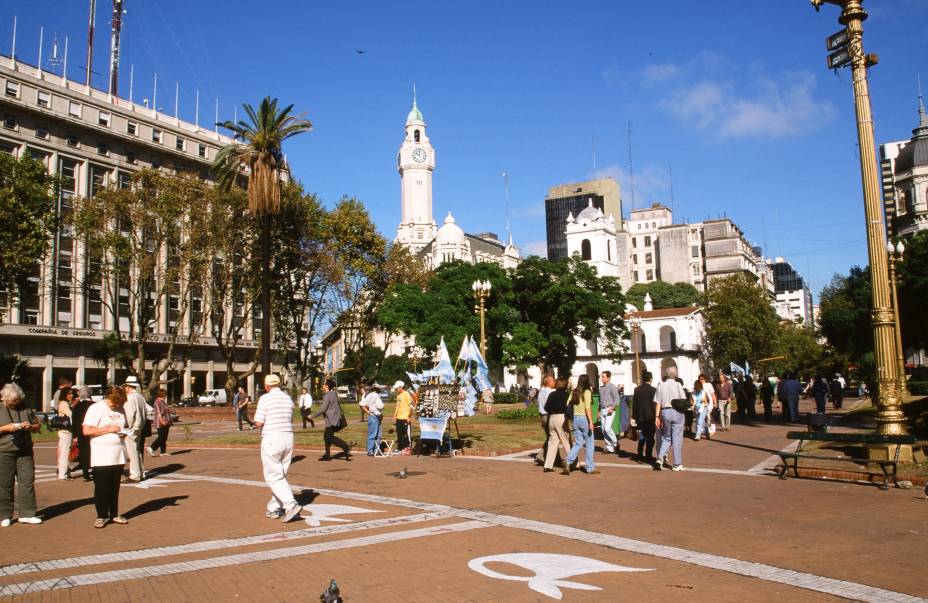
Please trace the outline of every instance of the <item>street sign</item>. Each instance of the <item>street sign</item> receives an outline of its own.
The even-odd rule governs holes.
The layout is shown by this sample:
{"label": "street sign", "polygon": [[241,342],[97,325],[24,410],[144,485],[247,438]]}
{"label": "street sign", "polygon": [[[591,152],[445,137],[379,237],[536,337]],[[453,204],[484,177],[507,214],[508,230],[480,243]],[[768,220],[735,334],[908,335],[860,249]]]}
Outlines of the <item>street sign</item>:
{"label": "street sign", "polygon": [[828,55],[827,59],[828,69],[837,69],[849,65],[851,62],[851,57],[847,48],[843,48]]}
{"label": "street sign", "polygon": [[846,28],[826,38],[826,49],[829,51],[833,51],[845,46],[849,43],[849,35]]}

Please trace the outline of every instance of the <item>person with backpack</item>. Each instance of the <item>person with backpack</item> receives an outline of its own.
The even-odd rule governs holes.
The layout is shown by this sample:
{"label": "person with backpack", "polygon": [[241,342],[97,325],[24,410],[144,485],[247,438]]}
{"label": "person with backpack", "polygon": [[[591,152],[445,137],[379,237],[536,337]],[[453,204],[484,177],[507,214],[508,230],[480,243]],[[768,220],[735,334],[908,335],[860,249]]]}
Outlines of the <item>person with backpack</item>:
{"label": "person with backpack", "polygon": [[[656,428],[661,431],[661,442],[655,466],[655,470],[661,470],[666,463],[674,471],[681,471],[685,470],[683,463],[683,441],[685,416],[683,407],[688,406],[687,395],[682,387],[669,372],[664,374],[664,380],[658,385],[654,399],[656,415],[655,424]],[[666,460],[666,456],[673,446],[673,464],[669,465]]]}

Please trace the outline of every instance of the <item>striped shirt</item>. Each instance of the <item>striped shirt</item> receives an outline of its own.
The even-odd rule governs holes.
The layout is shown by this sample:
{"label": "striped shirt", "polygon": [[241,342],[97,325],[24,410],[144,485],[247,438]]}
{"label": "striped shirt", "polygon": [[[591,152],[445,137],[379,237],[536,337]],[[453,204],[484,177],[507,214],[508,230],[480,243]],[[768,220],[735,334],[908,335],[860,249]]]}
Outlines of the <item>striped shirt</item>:
{"label": "striped shirt", "polygon": [[259,399],[253,421],[263,424],[262,435],[266,435],[282,433],[293,433],[292,423],[293,401],[289,396],[278,387],[274,387]]}

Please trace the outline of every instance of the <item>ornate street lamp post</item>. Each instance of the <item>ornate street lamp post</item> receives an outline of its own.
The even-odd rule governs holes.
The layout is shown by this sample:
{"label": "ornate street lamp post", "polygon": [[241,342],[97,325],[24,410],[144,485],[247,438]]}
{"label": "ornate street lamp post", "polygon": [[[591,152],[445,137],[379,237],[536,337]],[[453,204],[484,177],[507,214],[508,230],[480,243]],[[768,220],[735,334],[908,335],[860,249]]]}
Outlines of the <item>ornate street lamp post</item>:
{"label": "ornate street lamp post", "polygon": [[829,66],[835,68],[850,64],[852,68],[863,191],[867,229],[868,249],[872,289],[872,323],[874,331],[874,352],[878,390],[876,423],[878,433],[888,435],[902,435],[907,433],[899,395],[893,312],[891,306],[882,206],[879,193],[871,109],[867,76],[867,68],[877,62],[876,55],[865,55],[862,43],[862,23],[867,17],[867,13],[862,7],[862,0],[810,0],[817,11],[824,3],[835,4],[842,9],[839,21],[846,28],[828,39],[829,49],[838,49],[829,58]]}
{"label": "ornate street lamp post", "polygon": [[900,395],[905,396],[909,394],[905,377],[905,360],[901,337],[901,324],[899,316],[899,303],[897,283],[898,277],[896,270],[896,264],[901,260],[905,250],[904,244],[900,241],[894,246],[892,242],[888,240],[886,247],[889,258],[889,269],[895,328],[895,337],[897,361],[897,369],[899,376]]}
{"label": "ornate street lamp post", "polygon": [[632,335],[632,345],[634,349],[635,357],[635,365],[633,371],[633,377],[636,386],[641,385],[641,375],[639,355],[640,351],[640,344],[639,335],[641,328],[641,318],[637,316],[632,316],[628,321]]}
{"label": "ornate street lamp post", "polygon": [[473,282],[472,287],[476,301],[477,302],[474,309],[476,314],[480,316],[480,350],[484,359],[486,359],[485,322],[485,303],[491,292],[491,283],[487,280],[482,281],[478,280]]}

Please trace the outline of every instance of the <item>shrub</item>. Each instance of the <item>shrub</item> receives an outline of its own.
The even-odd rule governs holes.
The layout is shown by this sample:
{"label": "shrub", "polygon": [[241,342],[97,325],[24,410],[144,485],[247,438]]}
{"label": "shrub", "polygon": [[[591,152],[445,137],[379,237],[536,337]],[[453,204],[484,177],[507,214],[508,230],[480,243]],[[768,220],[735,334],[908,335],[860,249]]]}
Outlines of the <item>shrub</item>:
{"label": "shrub", "polygon": [[501,420],[527,420],[540,418],[540,414],[536,404],[526,408],[507,409],[499,411],[494,414]]}
{"label": "shrub", "polygon": [[494,402],[498,404],[512,404],[519,403],[520,401],[518,394],[505,392],[494,393]]}
{"label": "shrub", "polygon": [[928,395],[928,381],[909,381],[907,385],[910,393],[914,395]]}

